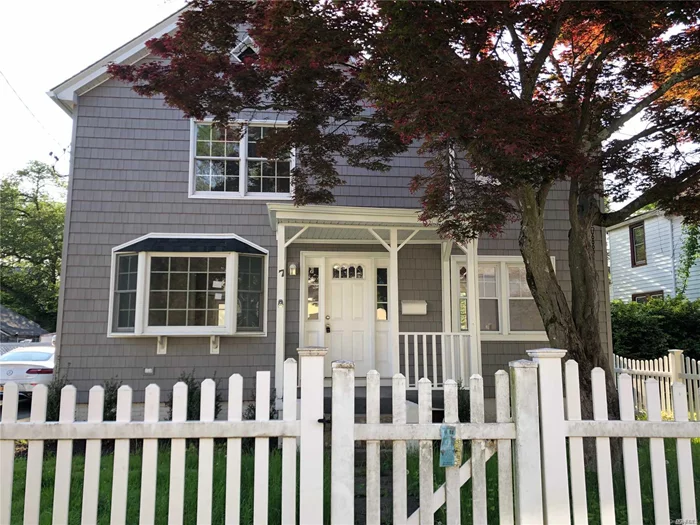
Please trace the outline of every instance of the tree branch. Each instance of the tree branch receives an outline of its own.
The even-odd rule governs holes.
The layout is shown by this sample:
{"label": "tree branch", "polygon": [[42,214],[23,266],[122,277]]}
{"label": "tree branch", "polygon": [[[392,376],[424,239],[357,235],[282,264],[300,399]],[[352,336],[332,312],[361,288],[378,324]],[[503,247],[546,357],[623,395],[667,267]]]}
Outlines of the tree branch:
{"label": "tree branch", "polygon": [[665,94],[676,85],[694,77],[700,75],[700,66],[696,66],[672,75],[662,84],[656,90],[645,97],[632,108],[610,123],[611,124],[599,132],[591,144],[591,148],[600,144],[621,128],[629,121]]}
{"label": "tree branch", "polygon": [[600,213],[593,224],[604,227],[608,227],[613,226],[629,218],[631,215],[645,206],[656,202],[668,194],[673,194],[677,195],[696,184],[700,184],[700,163],[687,168],[683,174],[655,185],[619,210],[607,213]]}
{"label": "tree branch", "polygon": [[535,56],[527,74],[528,76],[528,84],[523,86],[523,93],[527,94],[528,101],[532,97],[538,76],[547,58],[551,52],[558,36],[564,19],[569,10],[569,3],[563,3],[557,13],[555,19],[549,28],[546,36],[539,50]]}
{"label": "tree branch", "polygon": [[614,141],[611,147],[603,153],[607,156],[614,155],[635,142],[642,139],[657,133],[666,131],[676,126],[684,124],[695,118],[699,118],[696,112],[682,119],[663,125],[652,126],[647,128],[627,139]]}

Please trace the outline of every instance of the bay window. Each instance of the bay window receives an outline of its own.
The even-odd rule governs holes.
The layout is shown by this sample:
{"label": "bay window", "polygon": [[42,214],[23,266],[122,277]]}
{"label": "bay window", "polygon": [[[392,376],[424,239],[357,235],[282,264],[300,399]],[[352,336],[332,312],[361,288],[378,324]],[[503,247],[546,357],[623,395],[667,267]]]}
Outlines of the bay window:
{"label": "bay window", "polygon": [[232,125],[224,128],[214,122],[192,122],[192,162],[190,186],[190,196],[205,198],[291,198],[291,172],[294,160],[290,152],[272,160],[260,155],[259,142],[283,125],[279,123],[263,122],[252,122]]}
{"label": "bay window", "polygon": [[216,235],[195,237],[167,237],[148,235],[113,249],[113,280],[110,316],[110,336],[214,335],[265,334],[267,283],[267,254],[265,250],[235,236]]}

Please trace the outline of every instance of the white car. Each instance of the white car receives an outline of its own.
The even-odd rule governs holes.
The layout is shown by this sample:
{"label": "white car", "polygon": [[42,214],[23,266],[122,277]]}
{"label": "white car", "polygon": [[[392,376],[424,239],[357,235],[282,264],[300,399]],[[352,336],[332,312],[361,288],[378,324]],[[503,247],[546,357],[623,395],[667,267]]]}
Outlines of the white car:
{"label": "white car", "polygon": [[19,385],[19,393],[29,396],[36,385],[49,383],[53,380],[55,350],[53,346],[39,347],[31,347],[17,348],[0,356],[0,395],[4,392],[5,383],[14,382]]}

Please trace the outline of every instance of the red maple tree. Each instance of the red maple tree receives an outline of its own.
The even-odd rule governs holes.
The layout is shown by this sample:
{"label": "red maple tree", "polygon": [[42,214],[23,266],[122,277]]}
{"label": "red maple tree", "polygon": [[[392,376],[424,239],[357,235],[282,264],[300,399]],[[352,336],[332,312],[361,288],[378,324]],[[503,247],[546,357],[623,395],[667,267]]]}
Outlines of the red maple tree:
{"label": "red maple tree", "polygon": [[[567,349],[581,367],[585,417],[591,417],[589,371],[598,365],[610,369],[600,336],[598,279],[593,229],[617,224],[652,203],[691,222],[700,222],[700,27],[698,2],[526,1],[310,1],[261,0],[257,1],[194,0],[182,15],[177,32],[147,43],[154,60],[140,65],[111,65],[110,72],[144,96],[163,95],[167,103],[198,119],[211,116],[222,123],[252,111],[273,111],[291,115],[290,126],[267,138],[263,146],[269,154],[295,147],[299,162],[293,174],[296,204],[333,202],[333,188],[343,183],[336,170],[336,159],[343,156],[352,165],[379,171],[388,169],[388,161],[417,140],[431,156],[423,175],[414,179],[413,188],[422,193],[423,219],[438,225],[439,233],[462,243],[483,233],[497,235],[508,221],[518,221],[528,283],[552,345]],[[545,208],[554,188],[564,188],[569,197],[569,233],[570,297],[564,292],[551,264],[544,227]],[[241,62],[231,54],[247,32],[256,45]],[[604,209],[604,199],[625,204],[614,212]],[[608,372],[609,394],[615,390]]]}

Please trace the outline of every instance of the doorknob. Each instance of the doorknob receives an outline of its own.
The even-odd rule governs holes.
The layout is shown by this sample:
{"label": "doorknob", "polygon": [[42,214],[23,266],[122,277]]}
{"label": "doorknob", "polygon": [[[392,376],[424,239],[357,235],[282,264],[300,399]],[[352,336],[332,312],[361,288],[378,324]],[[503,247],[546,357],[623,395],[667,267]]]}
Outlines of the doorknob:
{"label": "doorknob", "polygon": [[330,320],[330,315],[327,315],[325,316],[326,320]]}

